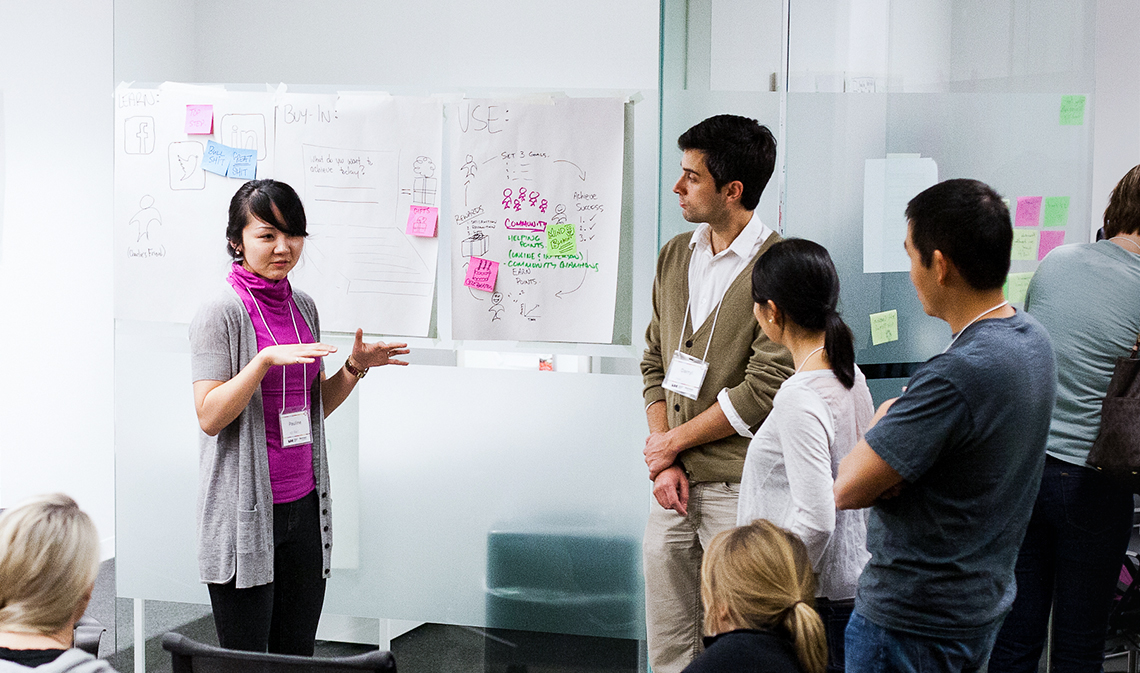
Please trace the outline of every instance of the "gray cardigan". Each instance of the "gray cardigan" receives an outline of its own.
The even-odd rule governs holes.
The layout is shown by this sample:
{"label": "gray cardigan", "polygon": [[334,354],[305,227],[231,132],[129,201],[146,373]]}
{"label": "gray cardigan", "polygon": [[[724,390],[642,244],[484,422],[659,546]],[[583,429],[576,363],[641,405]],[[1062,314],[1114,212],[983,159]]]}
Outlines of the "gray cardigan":
{"label": "gray cardigan", "polygon": [[[200,431],[200,451],[198,515],[198,549],[200,580],[206,583],[226,583],[236,579],[236,588],[246,588],[273,582],[273,504],[266,445],[262,396],[259,387],[242,413],[213,438]],[[246,309],[232,287],[199,309],[190,327],[192,381],[209,380],[227,381],[235,376],[258,352],[256,334]],[[320,503],[324,577],[329,575],[331,552],[331,506],[320,381],[318,376],[310,393],[314,476]],[[294,299],[315,340],[320,340],[319,322],[314,302],[307,294],[293,289]]]}

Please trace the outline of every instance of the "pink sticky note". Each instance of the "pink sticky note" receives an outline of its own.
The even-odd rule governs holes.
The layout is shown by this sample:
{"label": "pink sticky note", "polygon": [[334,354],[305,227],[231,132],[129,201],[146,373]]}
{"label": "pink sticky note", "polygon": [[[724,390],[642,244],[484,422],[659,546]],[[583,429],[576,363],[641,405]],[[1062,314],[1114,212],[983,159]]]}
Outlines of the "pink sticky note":
{"label": "pink sticky note", "polygon": [[493,292],[495,286],[499,264],[498,262],[492,261],[477,257],[470,257],[464,284],[466,286],[489,292]]}
{"label": "pink sticky note", "polygon": [[1040,214],[1042,203],[1042,196],[1034,196],[1032,197],[1019,197],[1017,200],[1015,226],[1022,227],[1035,227],[1039,225]]}
{"label": "pink sticky note", "polygon": [[410,208],[409,216],[406,227],[406,234],[424,237],[435,237],[436,233],[438,217],[438,208],[434,207],[413,205]]}
{"label": "pink sticky note", "polygon": [[212,105],[186,105],[185,134],[209,135],[213,133],[213,112]]}
{"label": "pink sticky note", "polygon": [[1065,231],[1042,231],[1041,233],[1038,254],[1038,261],[1043,260],[1050,251],[1064,243]]}

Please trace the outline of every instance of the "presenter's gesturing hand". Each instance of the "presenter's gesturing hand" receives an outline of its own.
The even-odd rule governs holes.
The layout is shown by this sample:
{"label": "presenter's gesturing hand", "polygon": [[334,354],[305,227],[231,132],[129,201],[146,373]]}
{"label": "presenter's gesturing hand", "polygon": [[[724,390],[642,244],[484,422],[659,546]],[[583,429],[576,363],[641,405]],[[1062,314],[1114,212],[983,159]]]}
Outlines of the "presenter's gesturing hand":
{"label": "presenter's gesturing hand", "polygon": [[400,365],[405,366],[410,363],[395,358],[410,353],[406,343],[395,343],[375,342],[370,344],[363,342],[363,329],[357,329],[355,336],[352,353],[346,360],[346,365],[322,382],[322,395],[324,412],[327,417],[347,398],[360,378],[366,374],[369,368],[387,365]]}
{"label": "presenter's gesturing hand", "polygon": [[408,362],[395,359],[395,356],[405,355],[410,352],[407,343],[395,343],[375,342],[371,344],[363,343],[363,329],[357,329],[351,357],[353,364],[357,367],[367,368],[391,364],[398,365],[408,365]]}

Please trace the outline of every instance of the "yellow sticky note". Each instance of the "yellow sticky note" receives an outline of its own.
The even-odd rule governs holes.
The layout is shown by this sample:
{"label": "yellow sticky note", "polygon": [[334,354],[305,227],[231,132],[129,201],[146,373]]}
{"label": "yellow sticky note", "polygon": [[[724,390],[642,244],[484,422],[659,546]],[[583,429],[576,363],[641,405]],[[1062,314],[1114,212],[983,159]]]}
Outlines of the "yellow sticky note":
{"label": "yellow sticky note", "polygon": [[1007,276],[1007,280],[1003,287],[1003,292],[1007,300],[1013,303],[1019,303],[1025,301],[1030,280],[1033,276],[1033,272],[1023,272],[1021,273],[1012,273]]}
{"label": "yellow sticky note", "polygon": [[873,345],[877,345],[898,340],[898,333],[897,310],[891,310],[870,314],[870,320]]}
{"label": "yellow sticky note", "polygon": [[1019,229],[1014,231],[1011,255],[1011,260],[1036,260],[1037,256],[1040,232],[1036,230],[1023,230]]}

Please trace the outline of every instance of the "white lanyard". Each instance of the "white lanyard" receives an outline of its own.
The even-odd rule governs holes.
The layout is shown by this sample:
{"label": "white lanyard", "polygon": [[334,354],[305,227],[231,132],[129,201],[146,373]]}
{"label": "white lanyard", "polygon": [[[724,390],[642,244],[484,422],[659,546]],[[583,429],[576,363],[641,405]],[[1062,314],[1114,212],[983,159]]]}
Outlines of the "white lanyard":
{"label": "white lanyard", "polygon": [[[707,362],[707,356],[719,314],[719,311],[723,303],[723,298],[718,302],[710,332],[702,360]],[[677,350],[680,351],[684,342],[684,329],[687,324],[691,307],[691,296],[687,302],[678,345]],[[694,322],[694,330],[696,331],[697,327]]]}
{"label": "white lanyard", "polygon": [[807,363],[814,354],[819,352],[824,349],[824,346],[820,346],[811,352],[803,361],[799,367],[795,370],[793,375],[799,373]]}
{"label": "white lanyard", "polygon": [[[242,286],[247,290],[270,337],[273,341],[275,345],[280,345],[266,319],[254,294],[251,289],[243,281]],[[282,365],[282,406],[281,413],[284,414],[286,409],[286,399],[287,395],[286,378],[287,367]],[[286,301],[297,339],[297,343],[301,344],[301,339],[297,325],[293,308],[293,302],[291,298]],[[306,363],[301,363],[303,367],[302,389],[304,389],[307,378],[307,367]],[[308,409],[308,397],[306,394],[304,407]]]}
{"label": "white lanyard", "polygon": [[955,342],[965,331],[969,327],[984,316],[1003,307],[1008,305],[1009,301],[1003,301],[1003,302],[979,314],[957,333],[953,336],[949,345],[944,349],[943,353],[947,352],[952,347]]}

